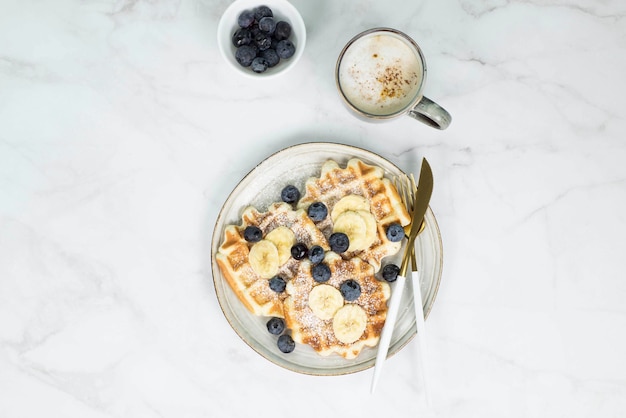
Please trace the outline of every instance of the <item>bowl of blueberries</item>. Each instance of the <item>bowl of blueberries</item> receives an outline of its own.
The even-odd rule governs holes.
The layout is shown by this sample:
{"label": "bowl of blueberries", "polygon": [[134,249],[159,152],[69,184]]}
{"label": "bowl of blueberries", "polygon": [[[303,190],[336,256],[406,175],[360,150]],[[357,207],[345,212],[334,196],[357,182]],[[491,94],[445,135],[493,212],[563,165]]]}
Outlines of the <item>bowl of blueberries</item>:
{"label": "bowl of blueberries", "polygon": [[297,63],[303,52],[306,41],[306,30],[304,22],[298,10],[287,0],[235,0],[224,12],[219,22],[217,37],[219,50],[226,62],[243,75],[255,78],[270,78],[284,73],[290,69]]}

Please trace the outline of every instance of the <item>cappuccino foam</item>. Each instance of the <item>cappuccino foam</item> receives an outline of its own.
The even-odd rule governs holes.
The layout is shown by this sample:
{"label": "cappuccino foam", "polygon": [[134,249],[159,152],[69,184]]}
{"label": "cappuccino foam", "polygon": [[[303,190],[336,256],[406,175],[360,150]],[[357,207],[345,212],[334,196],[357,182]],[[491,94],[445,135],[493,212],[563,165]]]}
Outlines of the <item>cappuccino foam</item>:
{"label": "cappuccino foam", "polygon": [[423,68],[422,61],[418,53],[406,40],[392,33],[374,32],[357,40],[349,46],[345,52],[338,69],[339,85],[346,99],[356,108],[366,113],[379,116],[390,115],[403,111],[413,102],[420,92],[423,75]]}

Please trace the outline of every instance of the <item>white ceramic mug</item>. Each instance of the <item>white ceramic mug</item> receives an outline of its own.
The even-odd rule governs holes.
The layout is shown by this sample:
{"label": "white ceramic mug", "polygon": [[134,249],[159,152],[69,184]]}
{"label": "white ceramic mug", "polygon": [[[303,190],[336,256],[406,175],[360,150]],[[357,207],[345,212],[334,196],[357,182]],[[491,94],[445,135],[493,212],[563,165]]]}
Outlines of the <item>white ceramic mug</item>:
{"label": "white ceramic mug", "polygon": [[403,32],[394,29],[380,27],[367,30],[353,37],[342,50],[336,64],[335,77],[338,90],[346,105],[362,118],[372,121],[389,120],[403,115],[407,115],[438,129],[445,129],[451,124],[451,115],[443,108],[422,94],[427,72],[424,55],[416,42]]}

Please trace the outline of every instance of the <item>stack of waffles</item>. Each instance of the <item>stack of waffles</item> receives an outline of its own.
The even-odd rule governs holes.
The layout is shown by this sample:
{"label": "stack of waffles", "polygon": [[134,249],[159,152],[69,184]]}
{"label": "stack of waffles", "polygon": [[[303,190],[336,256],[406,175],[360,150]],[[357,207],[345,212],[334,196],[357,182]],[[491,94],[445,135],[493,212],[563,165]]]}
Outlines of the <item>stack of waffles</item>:
{"label": "stack of waffles", "polygon": [[[296,199],[276,201],[263,212],[252,206],[243,209],[240,224],[227,226],[215,259],[224,277],[239,299],[253,315],[284,319],[286,334],[297,343],[308,345],[322,356],[337,354],[348,359],[356,358],[363,349],[377,344],[385,321],[390,290],[389,284],[379,277],[384,259],[399,253],[402,242],[387,235],[391,225],[405,227],[411,222],[397,190],[381,168],[353,158],[342,168],[335,160],[328,160],[322,165],[319,176],[308,179]],[[334,235],[341,235],[347,239],[343,248],[338,249]]]}

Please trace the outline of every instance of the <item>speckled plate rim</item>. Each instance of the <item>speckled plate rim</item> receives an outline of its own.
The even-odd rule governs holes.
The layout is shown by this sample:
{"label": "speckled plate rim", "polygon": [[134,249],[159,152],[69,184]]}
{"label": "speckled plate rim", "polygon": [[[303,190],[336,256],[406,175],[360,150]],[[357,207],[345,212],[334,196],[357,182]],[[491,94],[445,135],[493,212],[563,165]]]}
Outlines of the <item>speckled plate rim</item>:
{"label": "speckled plate rim", "polygon": [[[307,178],[318,175],[324,160],[333,159],[344,167],[349,158],[357,157],[369,164],[374,164],[384,168],[386,178],[403,173],[399,167],[376,153],[356,146],[329,142],[307,142],[287,147],[274,153],[260,162],[246,175],[239,182],[228,196],[217,217],[212,235],[211,256],[213,282],[220,307],[228,323],[242,340],[256,352],[269,361],[288,370],[307,375],[334,376],[358,372],[374,367],[377,348],[365,348],[356,359],[348,360],[336,355],[321,357],[309,347],[297,344],[295,352],[284,354],[276,348],[276,337],[268,333],[265,324],[268,318],[258,317],[246,310],[224,278],[216,261],[215,256],[223,238],[225,225],[241,223],[240,215],[245,205],[251,204],[262,210],[280,197],[280,188],[289,183],[295,184],[302,190]],[[441,282],[443,258],[443,249],[440,231],[432,209],[428,208],[425,217],[426,227],[416,240],[416,254],[421,273],[420,281],[423,297],[425,319],[430,314]],[[416,333],[412,291],[404,292],[400,310],[389,350],[389,357],[393,356],[409,343]]]}

